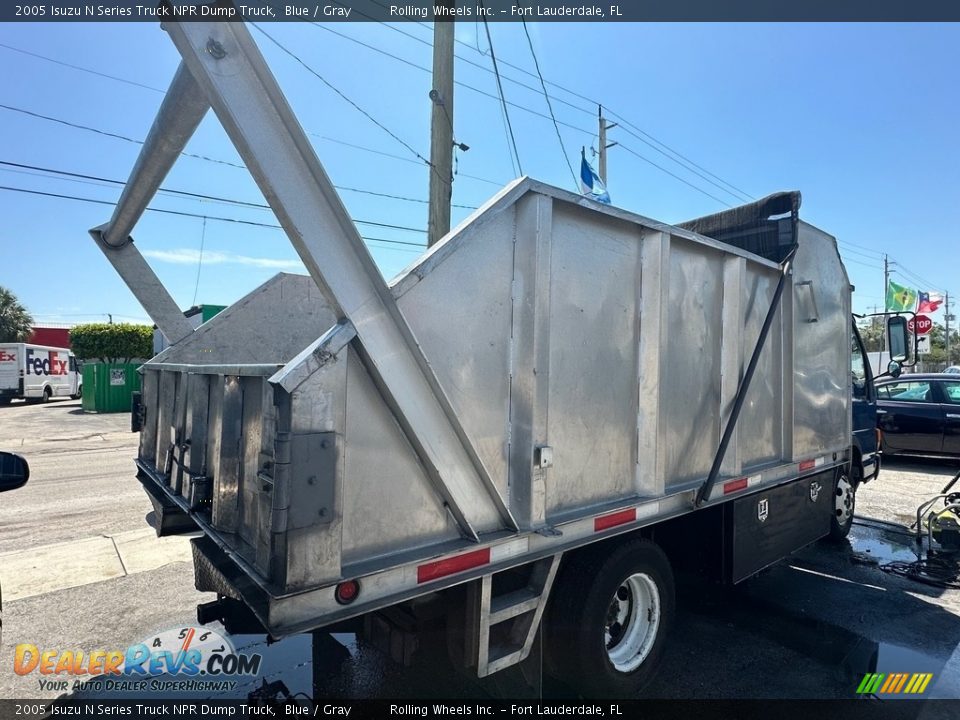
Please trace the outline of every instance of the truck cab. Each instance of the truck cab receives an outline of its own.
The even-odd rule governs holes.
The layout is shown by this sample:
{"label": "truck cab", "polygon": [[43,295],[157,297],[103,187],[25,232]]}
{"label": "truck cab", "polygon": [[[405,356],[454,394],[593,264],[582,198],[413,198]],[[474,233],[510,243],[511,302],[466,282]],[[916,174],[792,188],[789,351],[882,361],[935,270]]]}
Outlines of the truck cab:
{"label": "truck cab", "polygon": [[877,397],[873,374],[862,339],[854,321],[852,325],[851,346],[852,420],[853,438],[852,479],[855,485],[876,478],[879,473],[881,463],[877,438]]}

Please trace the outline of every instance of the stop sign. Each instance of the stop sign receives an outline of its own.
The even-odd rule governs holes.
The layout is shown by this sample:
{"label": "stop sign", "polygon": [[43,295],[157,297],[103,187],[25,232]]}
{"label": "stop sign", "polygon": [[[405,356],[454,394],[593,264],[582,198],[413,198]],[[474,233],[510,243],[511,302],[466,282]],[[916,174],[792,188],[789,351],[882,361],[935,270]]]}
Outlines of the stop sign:
{"label": "stop sign", "polygon": [[915,333],[917,335],[925,335],[933,328],[933,322],[929,317],[921,314],[908,321],[908,330]]}

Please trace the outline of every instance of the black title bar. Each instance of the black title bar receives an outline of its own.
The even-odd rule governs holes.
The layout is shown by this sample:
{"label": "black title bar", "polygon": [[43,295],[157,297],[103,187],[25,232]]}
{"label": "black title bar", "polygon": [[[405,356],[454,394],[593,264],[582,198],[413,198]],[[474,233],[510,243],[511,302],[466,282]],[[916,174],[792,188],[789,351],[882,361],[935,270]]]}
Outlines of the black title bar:
{"label": "black title bar", "polygon": [[456,0],[454,14],[448,11],[449,2],[416,0],[394,3],[383,0],[334,0],[328,3],[309,0],[219,0],[215,2],[195,2],[188,0],[171,0],[167,2],[122,0],[87,2],[80,0],[36,0],[32,2],[0,2],[0,21],[110,22],[203,21],[216,20],[270,22],[292,21],[353,22],[432,22],[436,19],[503,22],[577,22],[696,21],[740,22],[775,21],[845,21],[882,22],[960,21],[960,0],[759,0],[605,0],[598,2],[499,0]]}

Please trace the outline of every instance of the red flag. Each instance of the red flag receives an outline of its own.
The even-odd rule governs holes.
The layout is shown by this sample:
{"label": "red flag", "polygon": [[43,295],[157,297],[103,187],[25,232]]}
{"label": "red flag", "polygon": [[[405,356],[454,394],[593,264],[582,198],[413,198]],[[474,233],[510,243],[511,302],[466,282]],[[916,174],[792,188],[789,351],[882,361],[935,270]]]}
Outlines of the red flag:
{"label": "red flag", "polygon": [[917,313],[934,313],[944,301],[943,297],[939,293],[933,292],[919,292]]}

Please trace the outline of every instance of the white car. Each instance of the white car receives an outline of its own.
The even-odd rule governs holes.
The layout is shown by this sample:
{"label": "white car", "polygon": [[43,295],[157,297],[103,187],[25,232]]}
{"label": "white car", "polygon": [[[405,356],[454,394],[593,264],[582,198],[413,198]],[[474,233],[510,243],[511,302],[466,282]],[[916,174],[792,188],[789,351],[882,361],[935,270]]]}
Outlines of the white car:
{"label": "white car", "polygon": [[960,374],[960,366],[950,366],[945,369],[944,372],[950,374]]}

